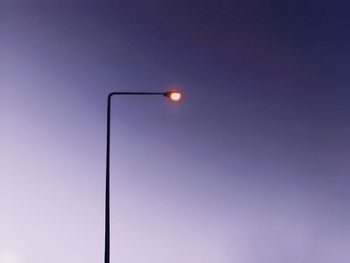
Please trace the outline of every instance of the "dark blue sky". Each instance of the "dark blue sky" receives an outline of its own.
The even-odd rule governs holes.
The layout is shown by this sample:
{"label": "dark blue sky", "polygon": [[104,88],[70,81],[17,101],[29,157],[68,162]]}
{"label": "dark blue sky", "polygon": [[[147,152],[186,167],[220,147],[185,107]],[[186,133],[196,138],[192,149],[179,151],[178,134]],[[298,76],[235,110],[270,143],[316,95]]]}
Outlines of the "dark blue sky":
{"label": "dark blue sky", "polygon": [[350,255],[345,245],[350,241],[349,217],[350,153],[349,63],[350,59],[350,4],[346,1],[267,1],[257,0],[223,1],[168,1],[164,0],[94,1],[2,1],[0,5],[0,65],[1,159],[0,204],[5,216],[0,223],[0,256],[13,263],[35,262],[103,261],[103,213],[105,125],[106,95],[112,91],[163,91],[173,87],[180,87],[185,95],[184,103],[175,106],[160,98],[113,98],[112,154],[112,259],[121,262],[222,262],[283,262],[346,263]]}

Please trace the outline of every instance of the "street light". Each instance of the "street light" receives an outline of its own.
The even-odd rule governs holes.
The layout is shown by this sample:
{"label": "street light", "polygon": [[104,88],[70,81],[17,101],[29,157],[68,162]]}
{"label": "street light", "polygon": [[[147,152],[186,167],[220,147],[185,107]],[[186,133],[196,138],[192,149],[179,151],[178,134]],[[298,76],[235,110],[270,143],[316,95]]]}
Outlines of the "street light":
{"label": "street light", "polygon": [[181,92],[177,90],[174,89],[169,91],[166,94],[166,95],[169,99],[170,101],[175,102],[180,102],[183,98],[183,96]]}
{"label": "street light", "polygon": [[105,252],[104,263],[110,263],[110,139],[111,107],[111,100],[113,96],[118,95],[159,95],[167,97],[170,101],[175,102],[180,102],[182,99],[182,92],[173,89],[166,92],[113,92],[108,95],[107,110],[107,125],[106,158],[106,178],[105,213]]}

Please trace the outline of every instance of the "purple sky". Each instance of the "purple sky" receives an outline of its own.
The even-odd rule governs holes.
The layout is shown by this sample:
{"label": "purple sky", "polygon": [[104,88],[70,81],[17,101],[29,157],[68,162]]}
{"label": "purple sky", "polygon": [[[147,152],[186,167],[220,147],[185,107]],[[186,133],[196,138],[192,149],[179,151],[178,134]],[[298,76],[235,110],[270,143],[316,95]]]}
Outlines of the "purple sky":
{"label": "purple sky", "polygon": [[114,97],[112,117],[111,196],[111,262],[144,263],[348,263],[350,256],[350,105],[350,4],[345,1],[288,0],[284,1],[242,0],[233,1],[217,0],[124,0],[112,4],[107,1],[3,0],[0,6],[0,263],[22,263],[103,262],[106,95],[112,91],[164,91],[172,87],[181,87],[185,94],[185,102],[176,106],[161,97]]}

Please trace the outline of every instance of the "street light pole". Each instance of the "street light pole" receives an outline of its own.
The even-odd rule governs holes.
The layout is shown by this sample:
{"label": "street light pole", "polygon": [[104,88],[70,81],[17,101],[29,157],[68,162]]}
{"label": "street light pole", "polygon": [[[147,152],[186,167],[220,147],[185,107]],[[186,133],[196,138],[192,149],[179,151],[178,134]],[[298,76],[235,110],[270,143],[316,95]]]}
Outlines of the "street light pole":
{"label": "street light pole", "polygon": [[106,178],[105,201],[105,248],[104,263],[110,263],[110,134],[111,126],[110,128],[111,120],[111,100],[114,95],[161,95],[167,97],[172,101],[179,101],[182,95],[179,91],[171,90],[167,92],[113,92],[108,95],[107,110],[107,125],[106,148]]}

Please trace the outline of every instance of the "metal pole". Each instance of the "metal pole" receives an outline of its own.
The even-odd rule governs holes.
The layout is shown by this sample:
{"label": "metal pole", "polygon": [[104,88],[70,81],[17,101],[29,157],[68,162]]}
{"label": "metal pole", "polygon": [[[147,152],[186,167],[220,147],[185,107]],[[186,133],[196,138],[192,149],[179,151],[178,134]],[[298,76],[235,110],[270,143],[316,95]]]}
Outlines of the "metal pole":
{"label": "metal pole", "polygon": [[111,104],[111,95],[108,96],[107,109],[107,133],[106,154],[106,179],[105,200],[105,250],[104,261],[105,263],[109,263],[110,261],[110,201],[110,148],[110,126]]}
{"label": "metal pole", "polygon": [[110,134],[111,126],[110,128],[111,120],[111,100],[112,96],[117,95],[161,95],[166,96],[169,94],[166,92],[113,92],[108,95],[107,110],[107,126],[106,149],[106,175],[105,210],[105,246],[104,263],[110,263]]}

